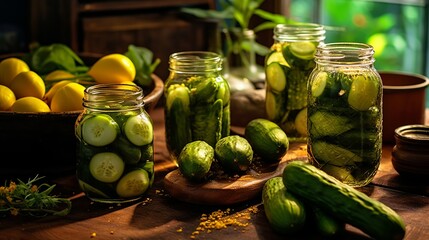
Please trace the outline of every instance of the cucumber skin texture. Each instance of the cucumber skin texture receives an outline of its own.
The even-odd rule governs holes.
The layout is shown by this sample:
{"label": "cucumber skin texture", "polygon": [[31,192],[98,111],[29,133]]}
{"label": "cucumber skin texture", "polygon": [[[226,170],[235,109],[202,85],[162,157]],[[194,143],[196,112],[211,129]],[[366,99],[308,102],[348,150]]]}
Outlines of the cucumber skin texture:
{"label": "cucumber skin texture", "polygon": [[293,195],[286,190],[281,177],[273,177],[265,182],[262,192],[262,200],[266,217],[272,228],[276,231],[283,234],[292,234],[301,230],[302,230],[305,225],[306,219],[306,209],[303,203]]}
{"label": "cucumber skin texture", "polygon": [[345,228],[345,223],[342,222],[328,214],[324,211],[317,207],[311,206],[309,211],[311,211],[315,227],[320,234],[325,237],[333,237],[338,235],[343,232],[344,232]]}
{"label": "cucumber skin texture", "polygon": [[220,139],[215,146],[215,157],[218,161],[224,170],[229,173],[241,173],[247,171],[253,159],[253,151],[251,146],[246,139],[238,135],[232,135]]}
{"label": "cucumber skin texture", "polygon": [[325,211],[329,214],[344,222],[356,227],[375,239],[403,239],[405,235],[405,225],[401,217],[393,210],[382,203],[371,198],[365,194],[341,182],[310,164],[300,161],[294,161],[285,166],[282,176],[283,182],[288,190],[293,193]]}
{"label": "cucumber skin texture", "polygon": [[265,161],[270,162],[278,162],[286,155],[289,148],[289,141],[287,136],[285,132],[275,123],[267,119],[257,118],[249,122],[245,129],[245,137],[248,141],[252,147],[253,151]]}
{"label": "cucumber skin texture", "polygon": [[206,142],[197,140],[198,141],[193,141],[185,145],[180,154],[178,158],[178,165],[179,169],[183,176],[189,180],[197,182],[202,180],[208,173],[210,171],[211,165],[214,159],[214,148],[207,143]]}

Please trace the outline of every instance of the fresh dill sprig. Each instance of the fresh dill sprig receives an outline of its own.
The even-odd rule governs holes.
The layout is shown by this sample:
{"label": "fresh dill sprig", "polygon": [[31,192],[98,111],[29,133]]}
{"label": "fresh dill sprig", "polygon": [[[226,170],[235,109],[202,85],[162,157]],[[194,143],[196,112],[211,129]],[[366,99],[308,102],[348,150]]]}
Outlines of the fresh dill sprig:
{"label": "fresh dill sprig", "polygon": [[27,215],[41,217],[49,215],[60,216],[64,216],[71,212],[71,201],[65,198],[61,198],[51,194],[51,193],[55,186],[43,183],[38,186],[34,183],[43,178],[37,175],[33,179],[29,179],[26,183],[18,179],[18,184],[11,180],[8,185],[6,182],[4,186],[0,186],[0,216],[15,215],[21,214],[22,215]]}

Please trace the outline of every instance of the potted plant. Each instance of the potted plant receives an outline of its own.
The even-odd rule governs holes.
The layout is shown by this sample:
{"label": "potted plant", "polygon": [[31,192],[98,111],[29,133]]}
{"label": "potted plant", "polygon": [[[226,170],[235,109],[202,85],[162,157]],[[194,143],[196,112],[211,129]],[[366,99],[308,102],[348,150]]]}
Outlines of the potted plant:
{"label": "potted plant", "polygon": [[[261,88],[264,84],[265,75],[263,66],[259,66],[256,62],[256,55],[264,56],[269,52],[269,48],[257,42],[256,37],[257,33],[263,30],[272,29],[278,24],[292,22],[282,15],[270,13],[260,8],[264,0],[219,0],[219,10],[191,8],[183,8],[181,12],[200,18],[214,20],[218,22],[216,41],[213,43],[218,52],[224,56],[224,74],[231,86],[231,92],[252,88]],[[257,16],[265,21],[254,27],[250,26],[251,19]]]}

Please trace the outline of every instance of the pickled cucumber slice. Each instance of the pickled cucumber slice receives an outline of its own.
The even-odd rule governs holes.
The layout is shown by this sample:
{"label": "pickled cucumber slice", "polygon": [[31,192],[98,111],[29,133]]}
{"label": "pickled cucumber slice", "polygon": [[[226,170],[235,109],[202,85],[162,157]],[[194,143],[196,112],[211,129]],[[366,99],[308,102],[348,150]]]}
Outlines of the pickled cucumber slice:
{"label": "pickled cucumber slice", "polygon": [[346,117],[337,115],[324,111],[317,111],[309,116],[310,129],[309,130],[310,134],[315,138],[326,136],[336,136],[348,131],[354,127],[353,121]]}
{"label": "pickled cucumber slice", "polygon": [[292,54],[301,59],[308,60],[310,60],[314,58],[314,54],[316,50],[316,47],[314,43],[310,42],[300,41],[302,42],[293,42],[289,45],[290,51]]}
{"label": "pickled cucumber slice", "polygon": [[307,136],[307,108],[304,108],[299,112],[295,118],[294,124],[297,131],[301,136]]}
{"label": "pickled cucumber slice", "polygon": [[287,80],[285,72],[282,66],[277,62],[273,62],[267,66],[266,69],[266,78],[268,86],[274,91],[280,92],[284,90],[286,86],[286,82]]}
{"label": "pickled cucumber slice", "polygon": [[359,75],[353,79],[348,97],[348,102],[351,107],[359,111],[366,111],[372,106],[376,103],[379,92],[379,86],[377,82],[369,78],[365,78],[365,76]]}
{"label": "pickled cucumber slice", "polygon": [[361,157],[350,151],[346,149],[333,144],[328,143],[323,141],[314,141],[311,147],[311,151],[313,155],[316,159],[320,165],[328,164],[338,166],[342,166],[353,165],[357,162],[362,162],[363,160]]}
{"label": "pickled cucumber slice", "polygon": [[265,104],[266,108],[266,112],[268,119],[277,122],[281,120],[285,113],[286,108],[285,107],[285,100],[282,96],[281,94],[277,94],[269,91],[266,94]]}
{"label": "pickled cucumber slice", "polygon": [[143,169],[138,169],[130,172],[123,176],[119,181],[116,187],[116,193],[121,197],[126,198],[130,198],[139,196],[146,192],[148,188],[150,183],[149,174]]}
{"label": "pickled cucumber slice", "polygon": [[82,124],[82,137],[85,142],[91,145],[99,147],[107,145],[113,142],[116,138],[119,132],[119,125],[115,122],[113,118],[106,114],[98,114],[93,116],[86,119]]}
{"label": "pickled cucumber slice", "polygon": [[138,115],[128,118],[123,127],[123,131],[130,142],[131,142],[137,146],[142,146],[151,143],[153,140],[153,126],[151,120],[145,115]]}
{"label": "pickled cucumber slice", "polygon": [[311,92],[313,97],[317,97],[321,96],[325,89],[328,79],[328,74],[325,72],[319,72],[314,78],[314,79],[311,84]]}
{"label": "pickled cucumber slice", "polygon": [[122,159],[116,154],[112,152],[105,152],[94,155],[90,161],[89,166],[90,172],[93,177],[101,182],[110,183],[117,181],[121,176],[124,170],[125,165]]}
{"label": "pickled cucumber slice", "polygon": [[276,62],[284,66],[290,67],[283,56],[282,52],[275,51],[271,53],[267,58],[266,64],[267,66],[274,62]]}

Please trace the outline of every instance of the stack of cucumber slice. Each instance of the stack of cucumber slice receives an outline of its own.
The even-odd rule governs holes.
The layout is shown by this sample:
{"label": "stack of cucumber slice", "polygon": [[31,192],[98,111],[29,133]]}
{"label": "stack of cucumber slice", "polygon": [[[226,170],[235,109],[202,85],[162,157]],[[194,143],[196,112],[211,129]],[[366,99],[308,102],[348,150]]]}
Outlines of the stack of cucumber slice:
{"label": "stack of cucumber slice", "polygon": [[78,120],[75,130],[78,139],[77,164],[77,178],[82,189],[89,198],[100,201],[110,201],[114,199],[124,199],[137,198],[147,191],[154,179],[153,151],[153,127],[151,119],[147,113],[125,112],[121,112],[103,113],[95,112],[84,115]]}
{"label": "stack of cucumber slice", "polygon": [[310,81],[309,88],[308,122],[310,146],[309,151],[314,162],[331,175],[351,185],[360,185],[372,178],[378,166],[381,155],[381,131],[382,119],[380,106],[382,87],[377,74],[370,71],[353,71],[345,69],[342,71],[335,71],[331,72],[319,70],[313,73]]}
{"label": "stack of cucumber slice", "polygon": [[303,42],[286,42],[274,44],[271,52],[267,55],[265,63],[266,81],[266,97],[265,106],[268,119],[277,123],[288,135],[292,139],[306,137],[307,135],[306,117],[307,97],[307,89],[308,77],[315,66],[314,55],[318,42],[301,41]]}

